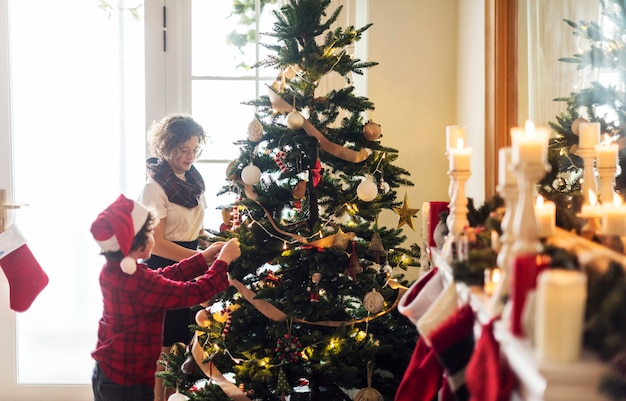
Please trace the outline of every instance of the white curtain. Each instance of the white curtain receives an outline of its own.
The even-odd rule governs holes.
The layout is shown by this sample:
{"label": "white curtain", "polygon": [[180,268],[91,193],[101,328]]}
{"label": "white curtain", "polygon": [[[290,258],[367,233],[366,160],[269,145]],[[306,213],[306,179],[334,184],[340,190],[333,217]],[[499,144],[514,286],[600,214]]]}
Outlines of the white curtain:
{"label": "white curtain", "polygon": [[[589,84],[588,70],[578,71],[575,64],[560,62],[558,58],[569,57],[581,51],[581,47],[586,45],[585,41],[573,35],[573,29],[562,20],[567,19],[574,21],[598,21],[600,16],[600,3],[596,0],[522,0],[520,13],[522,18],[519,28],[520,48],[519,60],[520,88],[528,87],[527,104],[520,103],[520,121],[530,118],[537,125],[547,126],[549,121],[555,121],[555,117],[566,109],[566,102],[554,102],[554,98],[566,96],[581,89]],[[527,83],[524,75],[527,71]]]}

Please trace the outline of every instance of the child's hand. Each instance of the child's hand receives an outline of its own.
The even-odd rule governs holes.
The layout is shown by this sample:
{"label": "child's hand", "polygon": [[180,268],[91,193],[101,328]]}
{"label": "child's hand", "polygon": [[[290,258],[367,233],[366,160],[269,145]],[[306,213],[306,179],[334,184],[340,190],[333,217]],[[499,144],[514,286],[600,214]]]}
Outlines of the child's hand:
{"label": "child's hand", "polygon": [[226,242],[220,241],[222,242],[216,242],[212,243],[205,249],[202,252],[204,258],[207,263],[212,263],[217,257],[221,249],[225,243]]}
{"label": "child's hand", "polygon": [[221,260],[229,264],[233,261],[237,259],[241,254],[239,239],[233,238],[227,242],[221,247],[220,252],[217,259]]}

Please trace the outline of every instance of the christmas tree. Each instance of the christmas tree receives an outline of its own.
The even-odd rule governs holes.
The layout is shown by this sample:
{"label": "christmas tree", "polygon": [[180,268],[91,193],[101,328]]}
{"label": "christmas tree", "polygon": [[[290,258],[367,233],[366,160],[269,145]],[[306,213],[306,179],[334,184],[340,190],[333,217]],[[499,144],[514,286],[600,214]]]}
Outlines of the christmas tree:
{"label": "christmas tree", "polygon": [[[397,312],[396,304],[409,283],[402,274],[392,274],[392,267],[419,266],[418,245],[403,247],[402,225],[413,228],[413,218],[418,209],[411,209],[405,192],[399,198],[398,191],[412,184],[407,171],[395,165],[399,152],[382,144],[382,126],[366,118],[366,112],[374,109],[374,103],[356,93],[352,78],[378,63],[358,60],[349,52],[371,24],[361,27],[332,28],[343,7],[326,14],[330,0],[292,0],[275,13],[276,20],[269,36],[276,38],[276,45],[265,45],[274,53],[256,66],[275,67],[278,77],[267,89],[267,94],[245,103],[255,108],[255,119],[250,123],[247,140],[238,142],[241,155],[228,166],[227,182],[221,192],[236,192],[239,200],[226,207],[225,231],[213,232],[210,241],[239,237],[243,256],[230,266],[232,285],[221,297],[197,308],[195,337],[190,345],[179,344],[167,358],[164,383],[193,400],[241,399],[280,400],[291,394],[291,400],[303,399],[312,400],[392,399],[408,364],[418,334],[413,324]],[[320,94],[319,82],[331,73],[343,77],[346,86]],[[378,226],[378,215],[385,209],[399,214],[397,228]]]}
{"label": "christmas tree", "polygon": [[590,84],[576,91],[554,100],[566,103],[566,111],[555,117],[556,121],[549,123],[558,135],[550,143],[549,159],[553,169],[542,180],[541,190],[546,194],[563,193],[579,195],[581,191],[581,184],[583,161],[576,153],[579,141],[579,126],[581,122],[600,122],[601,133],[608,135],[609,140],[620,144],[618,173],[615,180],[615,188],[619,193],[626,187],[626,177],[623,173],[624,145],[626,134],[626,94],[624,86],[626,79],[626,4],[618,0],[600,0],[602,18],[600,22],[596,21],[575,21],[564,19],[565,23],[572,27],[574,35],[579,38],[581,52],[559,59],[560,61],[573,64],[577,70],[589,80]]}

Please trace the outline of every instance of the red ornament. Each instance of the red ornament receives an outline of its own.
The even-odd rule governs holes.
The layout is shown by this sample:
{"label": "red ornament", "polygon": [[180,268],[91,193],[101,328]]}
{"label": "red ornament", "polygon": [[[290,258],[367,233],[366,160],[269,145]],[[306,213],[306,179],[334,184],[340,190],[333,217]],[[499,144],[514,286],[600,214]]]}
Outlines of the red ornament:
{"label": "red ornament", "polygon": [[287,333],[284,336],[277,339],[277,343],[275,349],[276,354],[279,361],[286,361],[290,363],[298,362],[302,360],[302,346],[298,338]]}

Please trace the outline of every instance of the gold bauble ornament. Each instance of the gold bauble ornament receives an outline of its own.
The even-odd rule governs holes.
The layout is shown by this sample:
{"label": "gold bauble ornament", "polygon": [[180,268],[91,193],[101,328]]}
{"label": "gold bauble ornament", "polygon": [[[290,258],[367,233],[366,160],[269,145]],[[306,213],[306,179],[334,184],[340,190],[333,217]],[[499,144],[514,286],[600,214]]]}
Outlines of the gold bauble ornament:
{"label": "gold bauble ornament", "polygon": [[373,289],[372,291],[365,295],[363,302],[365,309],[369,312],[375,314],[383,310],[384,302],[384,298],[381,293]]}
{"label": "gold bauble ornament", "polygon": [[372,373],[373,371],[372,365],[372,361],[369,361],[367,366],[368,376],[368,387],[360,390],[354,397],[354,401],[384,401],[382,394],[371,386]]}
{"label": "gold bauble ornament", "polygon": [[248,128],[248,137],[250,141],[255,142],[260,142],[263,137],[264,133],[262,124],[256,119],[254,119],[249,123]]}
{"label": "gold bauble ornament", "polygon": [[211,325],[211,321],[210,314],[206,309],[202,309],[197,312],[195,316],[195,320],[198,325],[199,326],[205,328],[209,327]]}
{"label": "gold bauble ornament", "polygon": [[296,110],[292,110],[287,116],[286,121],[287,125],[290,129],[295,130],[302,128],[304,124],[304,117]]}
{"label": "gold bauble ornament", "polygon": [[363,134],[365,138],[371,141],[373,141],[377,140],[381,137],[382,133],[380,124],[376,123],[372,120],[370,120],[365,124],[363,128]]}

